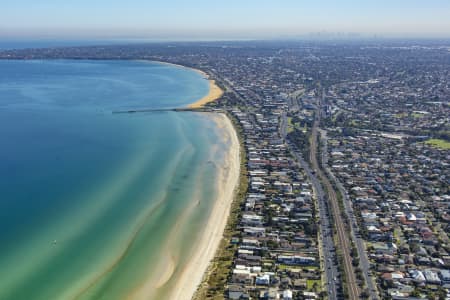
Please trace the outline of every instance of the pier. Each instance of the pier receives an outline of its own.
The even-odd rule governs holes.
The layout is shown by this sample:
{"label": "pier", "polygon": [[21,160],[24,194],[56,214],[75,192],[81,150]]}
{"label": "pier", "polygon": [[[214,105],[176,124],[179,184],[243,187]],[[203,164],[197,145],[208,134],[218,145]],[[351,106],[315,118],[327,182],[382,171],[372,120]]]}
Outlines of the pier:
{"label": "pier", "polygon": [[169,111],[176,112],[225,112],[221,109],[203,108],[175,108],[157,109],[148,108],[144,109],[138,109],[120,110],[112,111],[113,114],[127,114],[138,113],[157,112],[171,112]]}

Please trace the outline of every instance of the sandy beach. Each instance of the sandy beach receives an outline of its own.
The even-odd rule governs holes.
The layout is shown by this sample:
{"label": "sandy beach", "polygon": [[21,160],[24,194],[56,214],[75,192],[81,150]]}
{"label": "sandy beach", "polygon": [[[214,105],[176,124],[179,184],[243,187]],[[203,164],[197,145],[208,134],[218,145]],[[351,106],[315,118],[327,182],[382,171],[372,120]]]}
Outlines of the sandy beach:
{"label": "sandy beach", "polygon": [[[179,253],[174,253],[174,244],[179,236],[180,226],[186,223],[186,219],[196,207],[197,203],[193,202],[179,218],[168,239],[164,255],[161,259],[159,265],[155,266],[150,278],[135,290],[128,295],[127,299],[166,299],[191,300],[207,271],[209,265],[215,255],[220,243],[229,217],[231,206],[235,196],[240,174],[240,144],[235,130],[231,122],[225,114],[210,113],[209,117],[213,118],[219,129],[224,142],[230,146],[225,154],[223,163],[218,173],[215,197],[210,199],[214,202],[209,218],[204,226],[204,230],[196,240],[191,256],[186,258],[186,263],[178,270]],[[170,289],[165,288],[166,283],[170,285]]]}
{"label": "sandy beach", "polygon": [[[209,91],[207,95],[193,103],[189,104],[188,107],[193,109],[202,107],[206,104],[214,101],[221,97],[223,94],[223,90],[218,86],[216,84],[215,80],[213,80],[209,79],[209,75],[202,71],[197,69],[191,68],[188,69],[190,69],[200,74],[206,79],[209,81]],[[180,67],[188,68],[188,67],[183,66],[179,66]],[[168,64],[176,66],[178,66],[173,64],[168,63]]]}
{"label": "sandy beach", "polygon": [[202,71],[197,69],[184,66],[167,62],[163,62],[159,61],[158,63],[172,66],[180,68],[185,68],[190,69],[200,74],[206,79],[209,81],[209,91],[207,95],[193,103],[189,104],[188,107],[193,109],[202,107],[206,104],[214,101],[221,97],[223,94],[223,90],[216,84],[215,80],[213,80],[209,79],[209,75]]}
{"label": "sandy beach", "polygon": [[222,96],[223,92],[221,88],[217,86],[214,80],[209,80],[209,92],[206,96],[195,102],[189,105],[189,108],[199,108],[210,102],[214,101]]}
{"label": "sandy beach", "polygon": [[223,138],[227,140],[230,145],[230,148],[220,173],[217,191],[217,196],[213,209],[203,232],[195,248],[194,253],[185,267],[181,272],[179,279],[175,285],[170,299],[185,300],[190,300],[193,296],[218,248],[226,225],[239,179],[240,171],[240,147],[238,138],[234,128],[230,120],[223,114],[219,114],[214,117],[224,134]]}

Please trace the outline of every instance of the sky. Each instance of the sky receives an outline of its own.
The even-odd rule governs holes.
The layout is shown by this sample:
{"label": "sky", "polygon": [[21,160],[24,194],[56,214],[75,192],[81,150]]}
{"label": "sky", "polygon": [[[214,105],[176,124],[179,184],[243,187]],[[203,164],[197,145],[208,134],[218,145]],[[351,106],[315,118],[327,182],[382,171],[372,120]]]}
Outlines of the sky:
{"label": "sky", "polygon": [[255,0],[158,0],[128,0],[124,1],[110,0],[0,0],[0,38],[11,37],[84,38],[214,39],[253,38],[284,38],[308,35],[354,35],[394,37],[450,37],[450,0]]}

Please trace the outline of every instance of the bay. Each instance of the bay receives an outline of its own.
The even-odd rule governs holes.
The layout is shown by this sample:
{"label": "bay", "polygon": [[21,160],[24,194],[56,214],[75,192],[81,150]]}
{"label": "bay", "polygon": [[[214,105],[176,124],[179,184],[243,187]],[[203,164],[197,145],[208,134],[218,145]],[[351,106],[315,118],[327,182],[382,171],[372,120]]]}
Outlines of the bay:
{"label": "bay", "polygon": [[110,61],[32,60],[28,61],[0,61],[0,299],[122,299],[150,277],[154,276],[163,255],[169,250],[178,268],[182,267],[213,205],[211,195],[215,193],[216,166],[220,164],[227,146],[222,140],[214,120],[206,114],[165,112],[126,114],[112,114],[117,110],[180,107],[195,101],[208,93],[208,82],[195,71],[158,63],[130,61]]}

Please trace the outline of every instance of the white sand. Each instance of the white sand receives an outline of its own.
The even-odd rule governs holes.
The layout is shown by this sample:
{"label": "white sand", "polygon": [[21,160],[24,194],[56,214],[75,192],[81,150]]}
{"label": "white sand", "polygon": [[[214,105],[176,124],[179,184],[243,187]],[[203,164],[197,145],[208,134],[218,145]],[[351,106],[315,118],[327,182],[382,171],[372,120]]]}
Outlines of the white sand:
{"label": "white sand", "polygon": [[[192,299],[206,272],[210,263],[215,255],[222,238],[225,227],[227,223],[230,212],[231,206],[235,196],[240,174],[240,144],[235,130],[230,120],[223,114],[211,114],[221,131],[223,140],[229,144],[229,150],[225,155],[223,165],[218,174],[217,191],[215,195],[214,204],[210,215],[205,225],[205,229],[196,241],[191,257],[187,257],[187,263],[184,265],[182,270],[175,271],[178,260],[177,255],[170,250],[173,243],[172,239],[168,240],[164,255],[161,259],[159,265],[154,268],[153,276],[128,295],[127,299],[162,299],[159,294],[159,289],[161,288],[173,278],[175,280],[168,295],[164,291],[164,299],[188,300]],[[180,217],[170,236],[177,237],[181,226],[184,224],[186,216],[190,215],[197,205],[194,202]],[[177,277],[173,277],[175,272]]]}
{"label": "white sand", "polygon": [[215,101],[223,95],[223,91],[216,84],[214,80],[209,80],[209,92],[206,96],[195,102],[189,105],[189,108],[199,108],[203,107],[207,103]]}
{"label": "white sand", "polygon": [[[223,90],[216,84],[215,80],[213,80],[209,79],[209,75],[206,73],[198,69],[187,67],[185,66],[172,63],[159,61],[155,61],[161,64],[168,65],[180,68],[189,69],[194,71],[200,74],[206,79],[209,81],[209,91],[207,95],[198,100],[193,103],[189,104],[188,107],[194,109],[203,107],[207,103],[215,101],[223,95]],[[156,62],[154,61],[149,61],[152,62]]]}
{"label": "white sand", "polygon": [[191,258],[189,260],[175,285],[170,299],[185,300],[190,300],[196,291],[211,261],[214,257],[220,243],[230,212],[232,202],[234,198],[240,175],[240,147],[238,138],[234,128],[231,122],[223,113],[216,117],[218,125],[223,129],[225,139],[229,140],[230,148],[219,176],[217,198],[208,221],[205,226],[205,230],[200,238]]}

